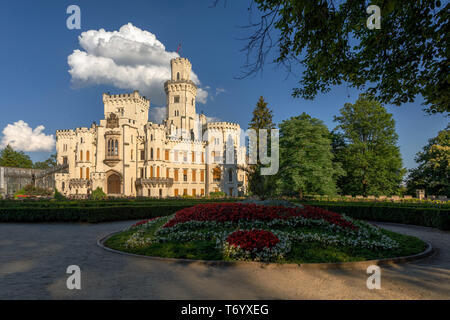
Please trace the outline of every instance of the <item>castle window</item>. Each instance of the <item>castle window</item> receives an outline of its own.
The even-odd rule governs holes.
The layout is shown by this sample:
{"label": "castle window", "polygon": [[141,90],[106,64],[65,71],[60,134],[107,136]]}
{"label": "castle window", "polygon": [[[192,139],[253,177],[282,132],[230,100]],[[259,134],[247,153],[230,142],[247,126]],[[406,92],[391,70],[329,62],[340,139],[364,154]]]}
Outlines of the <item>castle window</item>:
{"label": "castle window", "polygon": [[65,189],[65,182],[62,182],[62,191],[66,190]]}
{"label": "castle window", "polygon": [[183,191],[183,196],[187,196],[188,195],[188,191],[189,190],[185,189]]}
{"label": "castle window", "polygon": [[196,189],[192,189],[192,196],[195,197],[196,197]]}
{"label": "castle window", "polygon": [[179,196],[179,192],[178,189],[174,189],[174,197],[178,197]]}
{"label": "castle window", "polygon": [[179,103],[180,101],[180,96],[176,95],[178,96],[174,96],[174,103]]}
{"label": "castle window", "polygon": [[176,161],[177,163],[178,159],[178,151],[175,150],[174,153],[174,161]]}
{"label": "castle window", "polygon": [[205,195],[205,191],[202,187],[201,192],[201,196],[204,196]]}
{"label": "castle window", "polygon": [[81,149],[80,154],[80,161],[83,161],[83,152]]}
{"label": "castle window", "polygon": [[194,103],[194,99],[191,100],[191,104],[193,107]]}
{"label": "castle window", "polygon": [[63,157],[63,165],[67,165],[68,163],[68,159],[65,155],[65,157]]}
{"label": "castle window", "polygon": [[200,181],[203,182],[204,182],[204,170],[201,170],[200,173]]}
{"label": "castle window", "polygon": [[228,174],[229,182],[232,182],[233,180],[233,172],[231,168],[228,169]]}
{"label": "castle window", "polygon": [[186,164],[187,160],[187,151],[185,151],[183,155],[183,160]]}
{"label": "castle window", "polygon": [[159,178],[160,176],[160,168],[158,165],[157,170],[157,176],[155,177]]}
{"label": "castle window", "polygon": [[153,148],[151,148],[150,151],[150,157],[153,161],[154,156],[153,153]]}
{"label": "castle window", "polygon": [[140,168],[140,177],[143,178],[144,178],[144,168]]}
{"label": "castle window", "polygon": [[195,163],[195,153],[196,152],[192,151],[192,163]]}
{"label": "castle window", "polygon": [[165,151],[165,160],[169,160],[169,151],[167,148]]}
{"label": "castle window", "polygon": [[118,140],[115,140],[114,155],[118,156]]}
{"label": "castle window", "polygon": [[181,73],[177,72],[177,80],[180,80],[180,74]]}
{"label": "castle window", "polygon": [[150,177],[153,178],[154,176],[154,174],[153,167],[150,167]]}
{"label": "castle window", "polygon": [[174,169],[174,181],[178,181],[178,169]]}
{"label": "castle window", "polygon": [[192,181],[195,182],[196,182],[196,170],[194,170],[196,169],[192,170]]}
{"label": "castle window", "polygon": [[166,168],[166,178],[169,178],[170,177],[170,173],[169,168]]}
{"label": "castle window", "polygon": [[90,168],[86,168],[86,179],[90,179]]}
{"label": "castle window", "polygon": [[90,151],[86,151],[86,161],[90,161]]}
{"label": "castle window", "polygon": [[134,152],[133,151],[135,150],[131,149],[130,156],[131,154],[131,160],[133,160],[133,154]]}
{"label": "castle window", "polygon": [[140,158],[141,160],[145,160],[145,150],[141,150],[140,153]]}
{"label": "castle window", "polygon": [[221,178],[221,169],[217,167],[213,169],[213,181],[216,182],[220,182]]}
{"label": "castle window", "polygon": [[157,148],[157,160],[160,160],[160,148]]}
{"label": "castle window", "polygon": [[187,176],[187,169],[184,169],[183,172],[183,181],[187,182],[188,178],[187,180],[188,177]]}
{"label": "castle window", "polygon": [[83,168],[80,168],[80,179],[83,179]]}

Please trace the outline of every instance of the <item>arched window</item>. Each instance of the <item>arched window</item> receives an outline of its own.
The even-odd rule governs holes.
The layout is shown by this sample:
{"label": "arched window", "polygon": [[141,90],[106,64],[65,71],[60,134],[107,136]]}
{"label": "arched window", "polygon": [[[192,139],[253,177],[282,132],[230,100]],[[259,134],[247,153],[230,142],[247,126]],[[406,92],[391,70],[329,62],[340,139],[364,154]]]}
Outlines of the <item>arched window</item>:
{"label": "arched window", "polygon": [[160,148],[157,148],[157,160],[160,160]]}
{"label": "arched window", "polygon": [[90,177],[90,169],[88,168],[86,168],[86,179],[88,179],[89,181]]}
{"label": "arched window", "polygon": [[230,167],[228,170],[228,174],[229,182],[232,182],[233,180],[233,171]]}
{"label": "arched window", "polygon": [[150,157],[153,161],[154,156],[153,152],[153,148],[151,148],[150,151]]}
{"label": "arched window", "polygon": [[118,140],[115,140],[115,142],[114,155],[118,156]]}
{"label": "arched window", "polygon": [[80,154],[80,161],[83,161],[83,152],[81,149]]}
{"label": "arched window", "polygon": [[90,161],[90,151],[86,151],[86,161]]}
{"label": "arched window", "polygon": [[177,76],[177,80],[180,80],[180,73],[178,71]]}

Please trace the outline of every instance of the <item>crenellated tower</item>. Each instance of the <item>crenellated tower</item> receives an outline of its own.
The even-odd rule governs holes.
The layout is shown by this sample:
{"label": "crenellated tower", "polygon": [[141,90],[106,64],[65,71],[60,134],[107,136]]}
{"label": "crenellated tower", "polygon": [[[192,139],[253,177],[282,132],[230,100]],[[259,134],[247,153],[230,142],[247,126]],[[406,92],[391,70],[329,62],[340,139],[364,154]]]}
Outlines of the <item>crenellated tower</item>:
{"label": "crenellated tower", "polygon": [[185,138],[190,138],[192,130],[195,130],[195,121],[196,111],[195,107],[197,88],[193,81],[190,79],[192,66],[188,59],[184,58],[176,58],[171,60],[171,80],[166,81],[164,85],[166,96],[167,112],[166,119],[169,126],[173,124],[182,135]]}

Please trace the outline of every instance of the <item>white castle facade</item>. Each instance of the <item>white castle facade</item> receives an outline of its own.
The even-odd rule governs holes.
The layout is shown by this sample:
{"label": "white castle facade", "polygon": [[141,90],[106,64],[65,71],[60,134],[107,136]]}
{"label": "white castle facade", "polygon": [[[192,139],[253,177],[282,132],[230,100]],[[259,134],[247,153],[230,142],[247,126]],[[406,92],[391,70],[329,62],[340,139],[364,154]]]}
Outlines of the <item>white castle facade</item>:
{"label": "white castle facade", "polygon": [[58,190],[67,196],[85,197],[99,187],[106,193],[113,196],[175,197],[184,195],[195,196],[205,196],[212,192],[222,191],[231,196],[237,196],[245,193],[247,185],[247,178],[245,170],[246,150],[239,124],[224,122],[207,122],[205,115],[196,113],[196,100],[197,86],[190,80],[191,64],[186,58],[171,59],[171,79],[165,82],[164,86],[166,94],[166,119],[160,124],[149,122],[148,118],[150,101],[137,92],[113,95],[103,93],[104,117],[99,124],[73,130],[57,130],[56,135],[57,141],[56,146],[58,163],[68,165],[68,173],[57,173],[55,177],[55,185]]}

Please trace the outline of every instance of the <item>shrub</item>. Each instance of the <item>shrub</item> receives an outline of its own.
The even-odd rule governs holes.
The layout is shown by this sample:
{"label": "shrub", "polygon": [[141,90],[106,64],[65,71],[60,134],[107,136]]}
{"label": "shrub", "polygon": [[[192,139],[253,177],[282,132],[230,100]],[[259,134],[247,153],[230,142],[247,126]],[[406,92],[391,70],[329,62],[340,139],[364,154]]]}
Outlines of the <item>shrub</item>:
{"label": "shrub", "polygon": [[95,200],[103,200],[107,198],[107,196],[102,189],[103,188],[97,187],[98,188],[94,190],[90,196],[90,199]]}
{"label": "shrub", "polygon": [[226,197],[226,193],[221,191],[217,191],[219,192],[210,192],[209,196],[211,197],[209,198],[224,198]]}
{"label": "shrub", "polygon": [[61,201],[66,200],[66,197],[55,188],[54,191],[54,199],[58,201]]}

